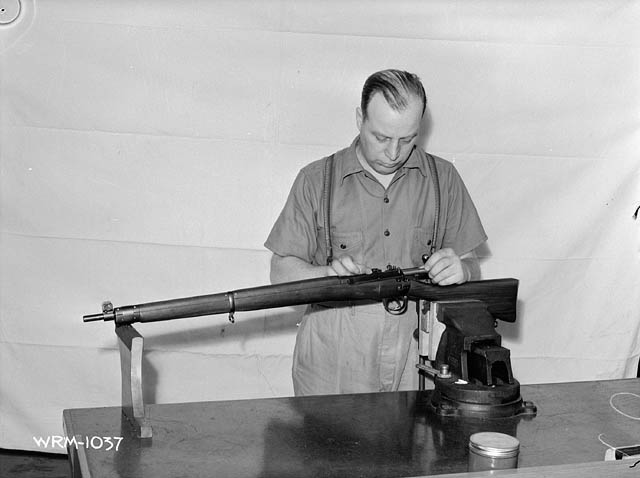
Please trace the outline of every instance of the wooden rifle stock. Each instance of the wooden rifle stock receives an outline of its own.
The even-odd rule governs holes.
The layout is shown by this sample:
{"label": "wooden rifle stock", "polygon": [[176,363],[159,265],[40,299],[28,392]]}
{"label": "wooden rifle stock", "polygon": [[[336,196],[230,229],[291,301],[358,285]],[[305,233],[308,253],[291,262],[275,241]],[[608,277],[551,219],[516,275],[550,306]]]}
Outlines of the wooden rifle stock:
{"label": "wooden rifle stock", "polygon": [[370,274],[318,278],[242,289],[234,291],[125,306],[114,308],[108,302],[103,305],[103,313],[83,316],[83,321],[112,320],[118,325],[168,320],[226,313],[233,323],[233,314],[238,311],[249,311],[307,304],[368,300],[423,300],[432,301],[459,300],[480,300],[487,304],[488,310],[495,318],[509,322],[515,322],[518,281],[514,279],[499,279],[470,282],[458,285],[440,286],[426,283],[424,270],[418,268],[404,271],[395,267],[385,271],[375,270]]}

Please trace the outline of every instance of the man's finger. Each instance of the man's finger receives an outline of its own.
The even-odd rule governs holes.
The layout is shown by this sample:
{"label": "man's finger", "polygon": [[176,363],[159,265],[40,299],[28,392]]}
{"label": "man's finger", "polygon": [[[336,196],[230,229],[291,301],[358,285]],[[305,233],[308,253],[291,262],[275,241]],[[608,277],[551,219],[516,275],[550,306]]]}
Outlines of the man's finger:
{"label": "man's finger", "polygon": [[331,263],[330,267],[336,275],[349,275],[348,271],[347,270],[339,259],[334,259]]}
{"label": "man's finger", "polygon": [[345,256],[345,260],[342,263],[346,269],[350,271],[353,274],[362,274],[370,272],[370,269],[364,265],[357,262],[350,256]]}
{"label": "man's finger", "polygon": [[445,258],[455,256],[454,250],[450,248],[444,248],[437,251],[428,258],[424,265],[425,270],[430,271],[433,266]]}

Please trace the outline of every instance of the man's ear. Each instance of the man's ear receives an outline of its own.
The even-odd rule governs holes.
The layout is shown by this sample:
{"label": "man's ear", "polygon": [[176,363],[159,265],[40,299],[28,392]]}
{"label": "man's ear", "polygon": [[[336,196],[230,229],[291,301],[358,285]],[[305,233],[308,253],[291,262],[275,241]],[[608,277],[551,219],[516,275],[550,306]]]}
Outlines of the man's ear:
{"label": "man's ear", "polygon": [[360,106],[359,105],[356,109],[356,122],[358,131],[361,131],[361,129],[363,121],[363,117],[362,110]]}

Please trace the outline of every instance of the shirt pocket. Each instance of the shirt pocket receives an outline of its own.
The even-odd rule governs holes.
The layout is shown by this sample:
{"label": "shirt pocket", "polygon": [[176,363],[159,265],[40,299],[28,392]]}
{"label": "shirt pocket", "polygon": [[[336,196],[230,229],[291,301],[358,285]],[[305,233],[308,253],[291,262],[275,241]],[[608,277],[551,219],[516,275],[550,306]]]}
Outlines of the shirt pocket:
{"label": "shirt pocket", "polygon": [[[331,235],[331,244],[334,258],[338,258],[342,256],[349,255],[358,263],[364,264],[364,240],[362,231],[354,232],[333,232]],[[316,258],[317,264],[326,265],[327,249],[324,228],[319,228],[317,240],[318,244]]]}
{"label": "shirt pocket", "polygon": [[419,266],[423,264],[422,255],[430,255],[432,239],[432,231],[422,227],[415,227],[413,233],[413,235],[410,246],[410,257],[413,266]]}

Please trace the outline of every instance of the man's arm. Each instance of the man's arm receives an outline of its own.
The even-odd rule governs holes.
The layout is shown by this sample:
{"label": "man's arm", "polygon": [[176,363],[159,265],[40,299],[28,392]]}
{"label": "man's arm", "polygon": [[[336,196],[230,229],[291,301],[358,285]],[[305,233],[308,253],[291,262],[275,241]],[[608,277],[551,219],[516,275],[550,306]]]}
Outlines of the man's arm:
{"label": "man's arm", "polygon": [[[351,257],[347,255],[334,259],[330,266],[316,266],[294,256],[281,256],[273,254],[271,260],[270,280],[272,284],[328,276],[361,274],[372,272],[369,267],[355,262]],[[480,279],[480,269],[476,254],[472,251],[461,256],[456,255],[453,249],[446,248],[438,251],[429,258],[424,267],[428,271],[433,282],[440,285],[460,284],[468,281]]]}
{"label": "man's arm", "polygon": [[348,255],[342,256],[333,260],[330,266],[317,266],[309,263],[295,256],[281,256],[273,253],[271,261],[270,279],[272,284],[321,277],[341,275],[349,275],[367,273],[371,272],[371,269],[361,264],[357,263]]}

